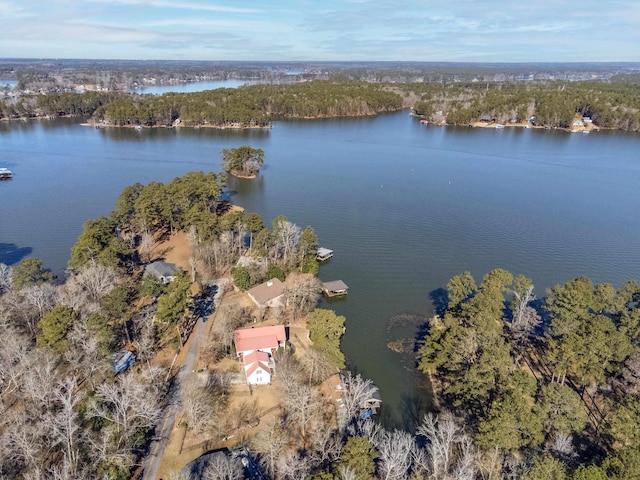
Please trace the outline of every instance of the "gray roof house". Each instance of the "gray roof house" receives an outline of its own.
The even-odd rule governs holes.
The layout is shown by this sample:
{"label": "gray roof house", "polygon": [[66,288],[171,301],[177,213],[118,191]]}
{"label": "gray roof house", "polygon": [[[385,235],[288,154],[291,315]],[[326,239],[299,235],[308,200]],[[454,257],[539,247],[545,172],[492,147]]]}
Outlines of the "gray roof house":
{"label": "gray roof house", "polygon": [[145,276],[151,274],[157,278],[165,284],[169,283],[173,280],[176,273],[179,269],[175,264],[165,262],[161,261],[157,261],[149,264],[145,267]]}

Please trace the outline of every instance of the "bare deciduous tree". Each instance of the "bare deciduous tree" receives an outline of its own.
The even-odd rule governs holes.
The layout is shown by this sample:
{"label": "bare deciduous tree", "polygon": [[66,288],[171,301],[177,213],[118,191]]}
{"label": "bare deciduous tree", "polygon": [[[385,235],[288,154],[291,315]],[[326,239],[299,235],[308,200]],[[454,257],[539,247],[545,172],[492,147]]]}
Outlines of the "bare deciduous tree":
{"label": "bare deciduous tree", "polygon": [[158,345],[156,337],[156,327],[153,321],[153,310],[146,310],[148,311],[141,312],[132,319],[132,323],[134,324],[134,334],[133,343],[136,349],[138,358],[148,363],[153,356],[157,349]]}
{"label": "bare deciduous tree", "polygon": [[55,304],[57,291],[56,287],[49,283],[43,283],[30,286],[23,289],[20,292],[26,304],[34,307],[38,313],[38,319],[41,319]]}
{"label": "bare deciduous tree", "polygon": [[4,455],[13,463],[18,464],[21,470],[28,472],[38,471],[41,466],[41,461],[40,454],[44,447],[44,432],[41,424],[34,424],[30,423],[26,412],[22,412],[10,417],[11,427],[4,430]]}
{"label": "bare deciduous tree", "polygon": [[307,436],[310,429],[312,429],[321,416],[322,410],[320,398],[316,390],[307,385],[298,383],[291,386],[287,391],[283,398],[284,407],[288,415],[288,417],[297,427],[304,447],[307,448]]}
{"label": "bare deciduous tree", "polygon": [[310,443],[310,448],[308,454],[310,461],[312,467],[316,469],[326,467],[334,463],[339,459],[342,451],[342,441],[336,430],[328,425],[319,428],[314,431]]}
{"label": "bare deciduous tree", "polygon": [[139,252],[141,260],[145,263],[147,263],[151,261],[153,257],[153,251],[156,243],[153,234],[147,230],[144,230],[141,235],[139,247]]}
{"label": "bare deciduous tree", "polygon": [[235,457],[222,454],[219,454],[212,457],[201,478],[204,480],[241,480],[244,476],[243,467],[239,459]]}
{"label": "bare deciduous tree", "polygon": [[285,219],[276,222],[274,226],[275,248],[276,255],[283,260],[285,264],[289,261],[291,257],[296,255],[300,244],[301,228]]}
{"label": "bare deciduous tree", "polygon": [[284,480],[303,480],[307,479],[310,472],[308,457],[302,455],[300,451],[291,449],[287,449],[277,458],[277,478]]}
{"label": "bare deciduous tree", "polygon": [[89,333],[85,322],[77,322],[68,336],[75,348],[71,349],[64,354],[65,359],[81,379],[89,381],[90,385],[94,388],[96,379],[99,378],[98,373],[105,372],[111,368],[110,364],[102,353],[100,348],[100,344],[97,338]]}
{"label": "bare deciduous tree", "polygon": [[250,310],[235,304],[221,306],[215,318],[215,322],[213,326],[213,331],[223,344],[224,348],[229,352],[233,344],[235,330],[247,324],[252,320]]}
{"label": "bare deciduous tree", "polygon": [[252,448],[259,456],[260,462],[268,474],[272,477],[276,477],[278,459],[283,453],[289,441],[289,435],[286,428],[281,421],[276,421],[267,425],[251,440]]}
{"label": "bare deciduous tree", "polygon": [[558,457],[566,462],[568,462],[575,458],[577,455],[573,442],[572,435],[556,432],[553,439],[553,442],[550,447],[553,452],[555,452]]}
{"label": "bare deciduous tree", "polygon": [[530,305],[536,298],[533,292],[534,287],[532,283],[525,287],[527,288],[515,289],[513,293],[514,297],[512,304],[513,318],[511,326],[512,333],[515,339],[520,342],[525,340],[531,336],[536,328],[541,322],[541,317],[534,308]]}
{"label": "bare deciduous tree", "polygon": [[98,302],[118,284],[119,280],[119,275],[115,269],[91,261],[81,270],[74,277],[75,281],[79,283],[88,294],[90,301]]}
{"label": "bare deciduous tree", "polygon": [[308,383],[318,385],[332,374],[336,373],[336,369],[327,358],[324,352],[314,349],[308,349],[301,359],[301,365],[306,374]]}
{"label": "bare deciduous tree", "polygon": [[188,425],[196,434],[200,434],[206,431],[214,417],[213,399],[202,380],[197,375],[192,374],[185,379],[180,390],[181,396],[181,405]]}
{"label": "bare deciduous tree", "polygon": [[339,479],[342,480],[358,480],[358,477],[356,473],[350,468],[346,466],[340,466],[339,471],[338,469]]}
{"label": "bare deciduous tree", "polygon": [[0,297],[0,310],[2,313],[3,321],[7,324],[11,324],[20,328],[28,330],[30,334],[35,336],[36,332],[36,325],[40,318],[37,309],[32,305],[25,301],[22,291],[11,291]]}
{"label": "bare deciduous tree", "polygon": [[21,378],[28,367],[28,362],[27,357],[29,353],[29,344],[27,339],[13,328],[4,327],[0,331],[0,377],[2,380],[1,384],[0,397],[4,398],[18,389],[22,383]]}
{"label": "bare deciduous tree", "polygon": [[321,291],[322,286],[320,280],[310,274],[299,274],[295,275],[290,275],[287,279],[287,284],[285,288],[284,293],[286,304],[291,311],[294,318],[302,317],[311,311],[316,307]]}
{"label": "bare deciduous tree", "polygon": [[64,381],[59,383],[52,393],[58,406],[54,411],[50,411],[45,415],[43,423],[49,432],[49,438],[53,445],[61,445],[65,450],[63,466],[68,478],[74,478],[77,469],[79,458],[78,439],[80,428],[76,406],[82,400],[82,395],[77,388],[77,379],[74,377],[69,377]]}
{"label": "bare deciduous tree", "polygon": [[0,263],[0,296],[4,293],[12,290],[12,268],[4,263]]}
{"label": "bare deciduous tree", "polygon": [[24,398],[33,403],[33,406],[41,411],[48,410],[51,406],[53,399],[50,393],[54,390],[56,383],[56,369],[57,359],[48,351],[36,349],[27,357],[28,362],[26,366],[27,368],[22,378],[22,391],[25,393]]}
{"label": "bare deciduous tree", "polygon": [[409,433],[403,431],[395,430],[392,432],[384,431],[379,435],[375,446],[379,453],[379,471],[381,480],[397,480],[409,478],[412,465],[412,452],[416,447],[413,438]]}
{"label": "bare deciduous tree", "polygon": [[91,403],[89,407],[88,416],[102,418],[111,423],[113,427],[112,432],[114,443],[122,447],[127,446],[139,430],[148,428],[153,426],[160,416],[161,411],[158,405],[158,399],[154,392],[141,383],[141,379],[130,374],[119,376],[116,382],[112,384],[101,384],[96,387],[96,400]]}
{"label": "bare deciduous tree", "polygon": [[[354,376],[351,372],[347,372],[343,379],[343,391],[342,398],[346,416],[348,423],[355,419],[359,418],[363,402],[369,399],[372,389],[375,388],[371,380],[362,378],[360,374]],[[369,438],[372,442],[375,440]]]}
{"label": "bare deciduous tree", "polygon": [[417,430],[418,435],[424,436],[427,440],[426,452],[429,465],[428,471],[434,478],[451,479],[461,478],[472,480],[475,474],[475,450],[471,441],[464,433],[462,427],[458,425],[452,415],[446,412],[437,417],[430,413],[425,415]]}
{"label": "bare deciduous tree", "polygon": [[194,247],[194,257],[199,268],[198,269],[206,281],[217,276],[227,267],[232,264],[235,248],[235,242],[233,233],[227,231],[221,233],[219,238],[209,243],[203,244],[199,244]]}

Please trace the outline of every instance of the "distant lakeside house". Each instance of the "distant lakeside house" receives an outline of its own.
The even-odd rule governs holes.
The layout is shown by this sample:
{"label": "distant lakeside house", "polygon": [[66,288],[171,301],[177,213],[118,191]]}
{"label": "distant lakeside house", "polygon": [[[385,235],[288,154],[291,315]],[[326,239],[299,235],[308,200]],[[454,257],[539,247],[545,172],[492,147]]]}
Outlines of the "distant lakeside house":
{"label": "distant lakeside house", "polygon": [[159,280],[164,284],[170,283],[174,278],[179,269],[175,264],[161,261],[157,261],[147,265],[145,268],[144,276],[151,275],[155,277]]}
{"label": "distant lakeside house", "polygon": [[274,356],[278,349],[285,348],[286,342],[286,331],[284,325],[276,325],[272,326],[252,327],[238,329],[234,333],[234,340],[237,358],[243,365],[245,372],[247,383],[252,385],[267,384],[271,382],[271,376],[275,367]]}

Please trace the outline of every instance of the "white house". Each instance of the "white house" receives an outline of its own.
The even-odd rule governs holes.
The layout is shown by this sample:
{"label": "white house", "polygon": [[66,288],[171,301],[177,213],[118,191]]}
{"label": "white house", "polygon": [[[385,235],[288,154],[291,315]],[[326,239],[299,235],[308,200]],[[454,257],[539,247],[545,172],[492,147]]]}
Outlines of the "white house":
{"label": "white house", "polygon": [[239,361],[243,364],[248,384],[269,384],[275,365],[273,357],[279,348],[285,348],[286,340],[286,333],[284,325],[276,325],[274,326],[269,326],[242,328],[235,331],[234,336],[236,351]]}
{"label": "white house", "polygon": [[256,351],[244,357],[244,367],[247,383],[253,385],[269,384],[271,381],[272,369],[274,365],[273,361],[267,353],[259,351]]}

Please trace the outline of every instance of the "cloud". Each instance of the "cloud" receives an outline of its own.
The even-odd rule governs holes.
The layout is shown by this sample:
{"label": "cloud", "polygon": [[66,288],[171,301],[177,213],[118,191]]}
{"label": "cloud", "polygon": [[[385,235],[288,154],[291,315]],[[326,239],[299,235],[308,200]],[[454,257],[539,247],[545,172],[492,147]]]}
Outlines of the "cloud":
{"label": "cloud", "polygon": [[118,4],[132,6],[139,6],[149,8],[156,8],[178,10],[193,10],[213,12],[239,13],[248,14],[255,14],[264,11],[259,8],[253,8],[233,7],[218,5],[207,3],[198,3],[174,1],[156,0],[84,0],[89,3],[95,3],[111,5]]}
{"label": "cloud", "polygon": [[303,0],[296,2],[282,0],[234,2],[230,0],[118,0],[50,0],[46,2],[31,0],[0,0],[0,45],[13,56],[64,57],[99,55],[109,58],[172,58],[185,55],[195,59],[228,60],[243,59],[460,61],[539,61],[640,60],[640,51],[634,46],[640,44],[640,2],[629,0],[582,0],[579,6],[564,0],[539,0],[535,2],[478,2],[474,0],[409,0],[400,4],[395,0]]}

